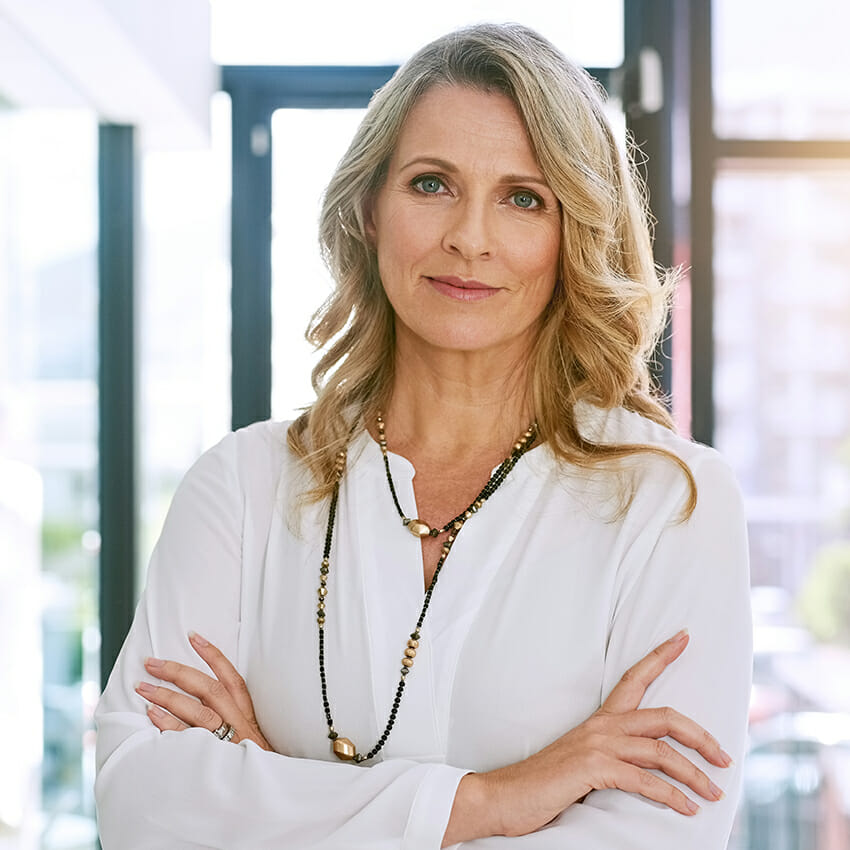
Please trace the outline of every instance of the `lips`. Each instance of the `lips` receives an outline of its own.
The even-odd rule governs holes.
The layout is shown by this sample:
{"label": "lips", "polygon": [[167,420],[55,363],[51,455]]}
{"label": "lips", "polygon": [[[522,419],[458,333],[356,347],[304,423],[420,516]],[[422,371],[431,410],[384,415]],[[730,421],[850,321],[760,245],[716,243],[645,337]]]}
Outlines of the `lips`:
{"label": "lips", "polygon": [[429,278],[433,281],[446,284],[459,289],[470,290],[494,290],[495,288],[484,283],[473,279],[467,280],[458,277],[450,276],[441,276]]}
{"label": "lips", "polygon": [[455,301],[468,302],[475,302],[485,300],[498,294],[501,290],[473,279],[468,280],[452,276],[427,277],[426,278],[436,292]]}

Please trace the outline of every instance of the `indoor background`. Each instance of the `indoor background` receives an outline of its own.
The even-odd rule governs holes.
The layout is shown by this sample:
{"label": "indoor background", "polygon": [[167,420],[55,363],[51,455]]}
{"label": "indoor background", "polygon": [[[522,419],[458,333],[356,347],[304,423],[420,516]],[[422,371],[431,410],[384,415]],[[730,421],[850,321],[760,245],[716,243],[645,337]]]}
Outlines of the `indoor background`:
{"label": "indoor background", "polygon": [[579,0],[503,2],[431,0],[426,7],[370,0],[298,4],[275,0],[0,0],[0,695],[0,849],[95,850],[93,707],[126,631],[152,549],[176,484],[194,459],[230,429],[267,416],[287,419],[310,399],[311,351],[302,336],[309,317],[328,291],[315,236],[320,193],[372,93],[421,43],[465,23],[515,20],[535,27],[595,74],[609,92],[611,119],[640,145],[655,215],[657,259],[688,268],[656,369],[681,430],[717,447],[733,464],[745,495],[750,531],[756,654],[744,792],[729,850],[850,850],[850,49],[850,4],[824,0]]}

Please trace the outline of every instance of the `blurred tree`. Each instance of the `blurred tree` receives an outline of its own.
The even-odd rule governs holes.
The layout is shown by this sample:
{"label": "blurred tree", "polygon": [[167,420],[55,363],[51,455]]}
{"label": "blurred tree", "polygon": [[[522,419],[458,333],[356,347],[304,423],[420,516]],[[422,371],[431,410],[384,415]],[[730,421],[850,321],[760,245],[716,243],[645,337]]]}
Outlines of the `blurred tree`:
{"label": "blurred tree", "polygon": [[850,541],[841,541],[824,546],[817,555],[798,599],[799,613],[804,624],[818,640],[850,646]]}

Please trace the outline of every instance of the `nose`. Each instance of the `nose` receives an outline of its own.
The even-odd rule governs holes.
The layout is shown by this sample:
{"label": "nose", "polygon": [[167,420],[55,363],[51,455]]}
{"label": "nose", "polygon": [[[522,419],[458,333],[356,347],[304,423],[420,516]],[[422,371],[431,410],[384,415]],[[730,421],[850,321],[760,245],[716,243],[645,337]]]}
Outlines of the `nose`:
{"label": "nose", "polygon": [[446,228],[443,241],[443,248],[450,253],[457,254],[468,260],[472,260],[490,256],[493,250],[493,230],[486,204],[473,198],[467,198],[460,201],[451,212]]}

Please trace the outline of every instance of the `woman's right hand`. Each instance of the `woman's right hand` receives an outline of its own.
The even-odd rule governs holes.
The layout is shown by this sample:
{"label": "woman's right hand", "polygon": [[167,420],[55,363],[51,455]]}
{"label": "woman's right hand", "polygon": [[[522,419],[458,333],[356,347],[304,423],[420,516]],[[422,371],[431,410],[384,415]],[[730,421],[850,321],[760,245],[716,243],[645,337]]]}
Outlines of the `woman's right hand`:
{"label": "woman's right hand", "polygon": [[710,802],[724,795],[702,770],[662,739],[666,735],[700,753],[709,763],[726,768],[733,762],[709,732],[670,707],[637,709],[648,687],[684,651],[689,639],[685,630],[650,652],[626,672],[597,712],[543,750],[518,763],[486,773],[467,775],[461,780],[443,846],[485,835],[520,836],[537,830],[593,790],[616,789],[638,793],[686,815],[694,815],[700,808],[676,787],[649,770],[653,768],[685,785]]}

